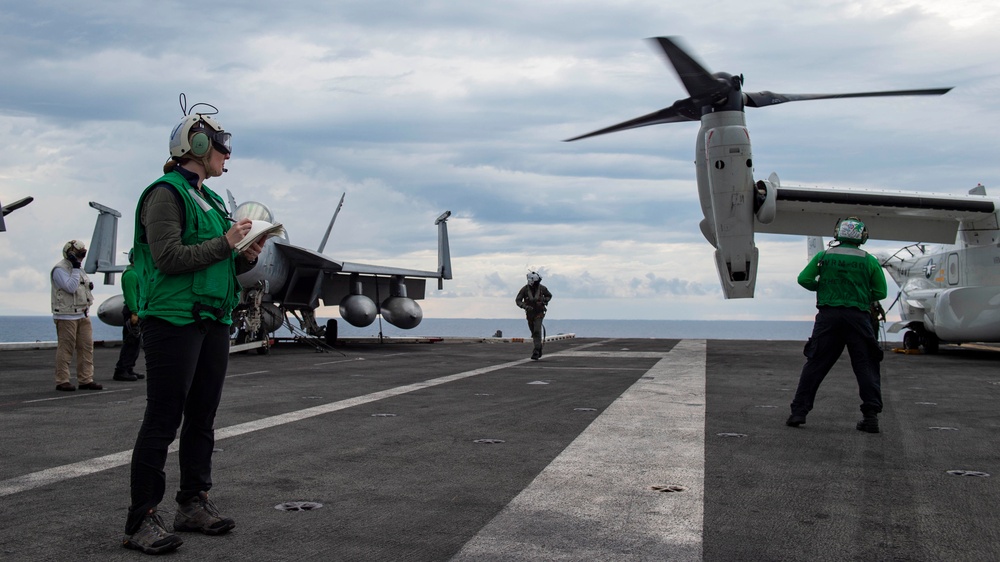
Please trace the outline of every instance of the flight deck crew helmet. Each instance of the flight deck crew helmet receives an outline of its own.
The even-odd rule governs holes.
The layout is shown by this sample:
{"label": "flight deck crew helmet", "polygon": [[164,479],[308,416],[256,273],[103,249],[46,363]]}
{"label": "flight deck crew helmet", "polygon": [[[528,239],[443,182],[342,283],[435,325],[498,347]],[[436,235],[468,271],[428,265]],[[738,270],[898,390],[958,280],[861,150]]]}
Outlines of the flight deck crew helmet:
{"label": "flight deck crew helmet", "polygon": [[185,116],[171,132],[169,146],[171,156],[176,159],[188,157],[200,158],[206,156],[213,146],[219,151],[229,155],[231,151],[231,134],[225,131],[220,123],[208,115],[195,113]]}
{"label": "flight deck crew helmet", "polygon": [[526,275],[527,283],[532,285],[541,281],[541,278],[539,274],[535,272],[531,272]]}
{"label": "flight deck crew helmet", "polygon": [[834,237],[837,241],[860,245],[866,242],[869,236],[867,228],[863,222],[856,217],[847,217],[849,218],[839,220],[835,228]]}
{"label": "flight deck crew helmet", "polygon": [[64,257],[68,259],[71,253],[81,259],[86,255],[86,247],[84,243],[77,240],[71,240],[64,245],[62,252]]}

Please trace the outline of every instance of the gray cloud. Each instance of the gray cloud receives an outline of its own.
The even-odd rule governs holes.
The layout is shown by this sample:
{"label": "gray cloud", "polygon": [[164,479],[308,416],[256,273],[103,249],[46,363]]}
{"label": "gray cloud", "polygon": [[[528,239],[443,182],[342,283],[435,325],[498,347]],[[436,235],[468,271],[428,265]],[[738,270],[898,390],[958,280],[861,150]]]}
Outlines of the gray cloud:
{"label": "gray cloud", "polygon": [[[744,74],[747,89],[797,93],[956,86],[946,97],[805,102],[747,112],[757,177],[776,171],[786,183],[963,192],[977,182],[996,184],[995,143],[988,124],[1000,117],[993,101],[1000,89],[996,8],[971,0],[947,5],[921,1],[777,2],[766,12],[736,1],[712,7],[658,1],[533,3],[515,0],[483,3],[358,1],[273,3],[224,0],[193,10],[185,3],[98,0],[78,5],[43,0],[0,9],[0,63],[6,71],[0,109],[0,202],[34,194],[37,202],[7,217],[9,231],[0,235],[5,280],[18,286],[17,312],[48,313],[47,286],[38,287],[67,238],[88,238],[96,215],[85,203],[97,199],[131,217],[138,192],[155,178],[166,155],[167,133],[180,117],[177,94],[219,107],[219,118],[235,137],[230,172],[211,186],[269,204],[297,243],[316,248],[341,193],[348,194],[326,253],[339,258],[426,268],[435,262],[433,218],[450,208],[456,279],[431,297],[457,301],[512,299],[527,267],[545,267],[547,283],[580,310],[565,317],[586,317],[591,309],[679,312],[683,300],[701,314],[770,314],[765,305],[722,302],[709,246],[701,237],[693,164],[697,123],[652,127],[571,143],[563,139],[656,110],[686,95],[680,82],[644,37],[677,34],[710,70]],[[811,314],[809,295],[799,293],[793,277],[804,260],[798,251],[768,258],[758,283],[759,301],[775,303],[793,293],[805,315]],[[643,303],[641,307],[586,307],[587,299]],[[120,246],[132,235],[130,220],[119,227]]]}

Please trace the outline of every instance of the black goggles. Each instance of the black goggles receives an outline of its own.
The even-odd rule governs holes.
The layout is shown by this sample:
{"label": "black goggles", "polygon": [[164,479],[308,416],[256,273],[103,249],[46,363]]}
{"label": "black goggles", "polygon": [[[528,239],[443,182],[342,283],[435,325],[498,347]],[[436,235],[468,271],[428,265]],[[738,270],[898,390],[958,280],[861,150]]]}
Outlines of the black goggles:
{"label": "black goggles", "polygon": [[216,150],[225,154],[231,154],[231,134],[224,131],[214,131],[209,136],[212,142],[213,146]]}

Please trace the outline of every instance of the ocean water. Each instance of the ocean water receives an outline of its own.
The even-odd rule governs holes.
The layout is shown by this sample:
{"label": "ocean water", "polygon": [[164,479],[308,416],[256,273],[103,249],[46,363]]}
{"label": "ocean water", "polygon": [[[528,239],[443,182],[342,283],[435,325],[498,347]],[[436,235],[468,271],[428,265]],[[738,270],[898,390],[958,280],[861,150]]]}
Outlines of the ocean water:
{"label": "ocean water", "polygon": [[[572,333],[579,337],[692,339],[728,339],[805,341],[811,333],[813,321],[639,320],[577,320],[549,319],[544,322],[547,335]],[[420,325],[411,330],[401,330],[382,321],[381,325],[382,335],[388,337],[427,336],[458,337],[490,337],[500,331],[503,337],[531,337],[524,319],[464,319],[424,318]],[[0,343],[17,342],[56,341],[56,330],[50,316],[0,316]],[[378,320],[370,326],[358,329],[339,319],[338,327],[339,337],[378,337],[380,328]],[[121,340],[121,328],[106,325],[95,318],[93,322],[95,340]],[[284,328],[274,334],[279,337],[291,337],[291,332]],[[888,334],[890,341],[901,341],[901,334]],[[325,325],[325,318],[318,323]]]}

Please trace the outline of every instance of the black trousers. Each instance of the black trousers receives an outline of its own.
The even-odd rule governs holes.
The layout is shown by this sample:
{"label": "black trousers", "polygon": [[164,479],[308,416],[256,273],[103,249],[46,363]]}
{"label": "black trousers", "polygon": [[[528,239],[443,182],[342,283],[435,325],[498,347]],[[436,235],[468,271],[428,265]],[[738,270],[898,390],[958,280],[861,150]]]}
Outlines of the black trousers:
{"label": "black trousers", "polygon": [[131,316],[131,312],[127,306],[123,308],[124,323],[122,330],[122,346],[119,358],[115,368],[115,373],[129,373],[133,372],[141,347],[141,339],[139,335],[129,328]]}
{"label": "black trousers", "polygon": [[852,367],[856,377],[862,402],[860,408],[863,414],[877,414],[882,411],[882,404],[879,363],[883,355],[876,338],[870,314],[855,308],[843,307],[820,307],[816,316],[813,332],[804,349],[807,360],[801,372],[798,388],[791,404],[791,414],[805,416],[812,410],[818,388],[846,347],[850,357]]}
{"label": "black trousers", "polygon": [[157,507],[164,497],[166,481],[164,469],[169,447],[180,429],[179,453],[180,485],[175,500],[181,503],[212,487],[211,466],[214,443],[214,420],[220,400],[229,357],[229,326],[210,320],[178,327],[157,318],[145,318],[143,322],[143,346],[146,362],[147,407],[131,459],[131,503],[126,524],[126,534],[134,534],[148,510]]}

